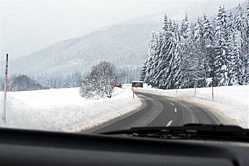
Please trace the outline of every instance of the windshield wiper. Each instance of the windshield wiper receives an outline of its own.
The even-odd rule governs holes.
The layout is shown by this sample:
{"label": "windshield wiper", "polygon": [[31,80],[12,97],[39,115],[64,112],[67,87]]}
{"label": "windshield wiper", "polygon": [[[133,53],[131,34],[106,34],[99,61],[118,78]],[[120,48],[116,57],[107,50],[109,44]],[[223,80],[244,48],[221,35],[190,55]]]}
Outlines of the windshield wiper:
{"label": "windshield wiper", "polygon": [[208,140],[213,140],[232,141],[249,142],[249,131],[248,129],[244,129],[238,126],[226,125],[216,125],[196,124],[187,124],[183,126],[172,127],[174,126],[168,127],[141,127],[131,128],[127,130],[120,130],[101,133],[101,134],[108,135],[125,135],[139,137],[159,138],[166,139],[187,139]]}

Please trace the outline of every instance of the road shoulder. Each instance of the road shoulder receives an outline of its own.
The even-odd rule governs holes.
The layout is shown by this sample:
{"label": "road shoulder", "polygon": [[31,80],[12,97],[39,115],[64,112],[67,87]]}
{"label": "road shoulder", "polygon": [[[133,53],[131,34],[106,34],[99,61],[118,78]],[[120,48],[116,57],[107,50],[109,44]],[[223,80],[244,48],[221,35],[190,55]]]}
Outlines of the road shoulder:
{"label": "road shoulder", "polygon": [[233,119],[224,114],[222,110],[220,110],[217,108],[210,106],[215,103],[208,101],[203,101],[203,99],[194,98],[194,99],[190,97],[186,98],[187,97],[174,97],[180,102],[184,102],[189,104],[194,105],[201,108],[205,110],[214,116],[218,119],[219,119],[219,122],[225,125],[238,125],[238,123],[236,119]]}

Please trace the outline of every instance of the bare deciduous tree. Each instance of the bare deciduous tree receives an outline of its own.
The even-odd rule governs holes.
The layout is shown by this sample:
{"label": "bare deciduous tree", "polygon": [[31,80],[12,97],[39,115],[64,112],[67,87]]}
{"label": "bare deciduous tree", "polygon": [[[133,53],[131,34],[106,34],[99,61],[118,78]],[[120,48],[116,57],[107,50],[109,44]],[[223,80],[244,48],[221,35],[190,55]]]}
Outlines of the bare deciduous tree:
{"label": "bare deciduous tree", "polygon": [[103,61],[105,62],[101,62],[97,65],[92,67],[91,72],[82,80],[81,85],[81,91],[80,89],[81,96],[89,98],[97,96],[98,97],[111,97],[112,93],[112,82],[115,78],[115,66],[108,62]]}

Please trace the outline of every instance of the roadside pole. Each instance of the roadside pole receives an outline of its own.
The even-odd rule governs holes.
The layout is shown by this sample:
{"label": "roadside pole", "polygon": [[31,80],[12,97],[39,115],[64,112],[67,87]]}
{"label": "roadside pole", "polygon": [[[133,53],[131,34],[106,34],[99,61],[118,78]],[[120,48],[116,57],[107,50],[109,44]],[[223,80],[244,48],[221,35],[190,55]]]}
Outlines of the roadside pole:
{"label": "roadside pole", "polygon": [[7,121],[7,108],[6,110],[7,103],[7,99],[8,83],[8,54],[6,54],[6,59],[5,74],[5,78],[4,89],[4,93],[3,106],[3,110],[2,119],[5,124]]}
{"label": "roadside pole", "polygon": [[196,98],[197,90],[197,82],[195,80],[194,91],[194,95]]}
{"label": "roadside pole", "polygon": [[212,99],[214,102],[214,87],[212,85]]}
{"label": "roadside pole", "polygon": [[135,96],[134,87],[132,87],[133,97],[134,100]]}
{"label": "roadside pole", "polygon": [[212,80],[211,89],[212,101],[214,101],[214,74],[212,72]]}

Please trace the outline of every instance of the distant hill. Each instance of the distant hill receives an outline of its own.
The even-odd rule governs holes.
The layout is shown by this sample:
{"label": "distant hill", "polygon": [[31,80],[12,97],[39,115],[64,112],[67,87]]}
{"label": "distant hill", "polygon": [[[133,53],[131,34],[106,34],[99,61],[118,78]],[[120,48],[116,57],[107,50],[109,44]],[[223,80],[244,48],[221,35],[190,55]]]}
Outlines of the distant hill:
{"label": "distant hill", "polygon": [[63,41],[27,56],[17,59],[10,64],[11,72],[14,73],[37,74],[42,73],[68,73],[77,71],[84,72],[88,71],[90,67],[103,60],[108,61],[114,64],[118,67],[137,66],[141,66],[143,63],[147,53],[149,42],[151,38],[152,31],[157,31],[161,25],[157,22],[151,21],[146,22],[133,20],[134,22],[113,26],[104,30],[94,32],[85,36],[78,38]]}
{"label": "distant hill", "polygon": [[[150,16],[131,20],[122,24],[103,29],[78,38],[71,39],[60,42],[27,56],[22,57],[10,62],[10,72],[13,73],[33,75],[46,74],[53,74],[55,75],[76,72],[87,72],[91,66],[95,65],[101,61],[105,60],[114,64],[118,67],[137,67],[142,65],[146,57],[149,46],[149,42],[153,31],[158,31],[162,25],[162,21],[163,13],[162,15]],[[245,9],[246,2],[240,5]],[[236,13],[237,8],[229,10]],[[0,68],[2,71],[3,64]]]}
{"label": "distant hill", "polygon": [[11,79],[9,85],[9,90],[12,91],[26,91],[35,90],[48,89],[44,87],[40,85],[40,84],[33,80],[28,77],[29,76],[23,75],[19,75],[21,76],[17,76]]}

